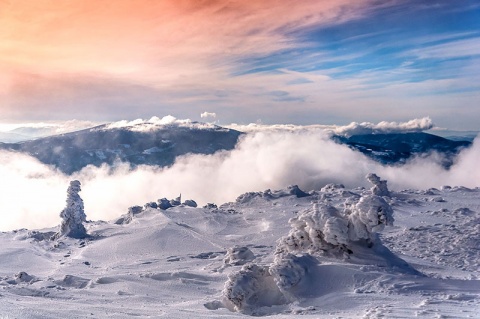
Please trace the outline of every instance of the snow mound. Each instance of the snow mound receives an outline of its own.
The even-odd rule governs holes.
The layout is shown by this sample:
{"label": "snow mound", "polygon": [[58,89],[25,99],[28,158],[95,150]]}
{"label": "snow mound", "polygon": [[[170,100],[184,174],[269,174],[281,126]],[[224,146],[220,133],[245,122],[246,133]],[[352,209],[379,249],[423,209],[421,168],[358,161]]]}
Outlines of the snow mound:
{"label": "snow mound", "polygon": [[276,285],[274,278],[269,272],[269,267],[265,266],[261,266],[253,264],[244,265],[241,270],[230,275],[228,280],[225,285],[223,292],[225,306],[230,310],[250,314],[258,307],[268,306],[284,304],[286,301],[284,296]]}
{"label": "snow mound", "polygon": [[30,275],[27,273],[23,271],[21,271],[15,275],[15,280],[14,278],[15,283],[31,283],[37,280],[35,276]]}
{"label": "snow mound", "polygon": [[243,265],[253,260],[255,257],[254,253],[247,247],[238,246],[234,246],[234,247],[228,249],[226,255],[224,259],[224,263],[228,265]]}

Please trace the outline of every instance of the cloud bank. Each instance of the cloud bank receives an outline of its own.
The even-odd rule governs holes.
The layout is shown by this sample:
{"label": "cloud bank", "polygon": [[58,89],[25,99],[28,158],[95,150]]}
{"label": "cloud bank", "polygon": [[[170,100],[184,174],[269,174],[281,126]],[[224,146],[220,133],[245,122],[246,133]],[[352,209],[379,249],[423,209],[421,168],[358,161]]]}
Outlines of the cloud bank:
{"label": "cloud bank", "polygon": [[87,218],[93,220],[109,220],[126,213],[128,206],[139,205],[164,197],[175,198],[181,193],[184,199],[191,198],[202,204],[213,202],[219,204],[233,200],[243,192],[283,188],[291,184],[297,184],[305,190],[318,189],[328,183],[341,183],[348,187],[366,186],[365,174],[373,172],[387,180],[391,189],[442,187],[446,184],[479,187],[480,175],[477,162],[480,155],[480,138],[476,139],[472,147],[463,151],[449,171],[443,169],[435,154],[425,158],[418,158],[401,167],[385,167],[346,147],[332,142],[324,132],[303,130],[294,132],[284,131],[265,131],[245,135],[233,151],[216,153],[212,155],[191,155],[178,158],[175,164],[169,168],[142,166],[130,171],[126,165],[119,165],[114,169],[107,167],[88,167],[69,177],[27,156],[9,152],[0,152],[0,213],[1,219],[0,230],[54,226],[60,223],[59,213],[65,204],[66,190],[70,180],[77,179],[82,182],[82,190],[80,194],[84,200]]}
{"label": "cloud bank", "polygon": [[413,119],[406,122],[392,122],[382,121],[378,123],[364,122],[360,123],[354,122],[344,126],[332,125],[305,125],[283,124],[278,124],[270,125],[258,123],[251,123],[247,125],[235,124],[226,125],[226,127],[244,132],[277,131],[287,131],[291,132],[306,131],[324,131],[330,134],[340,135],[349,137],[353,135],[370,134],[382,134],[401,133],[420,132],[431,129],[435,126],[429,117],[424,117],[422,118]]}
{"label": "cloud bank", "polygon": [[389,122],[383,121],[376,124],[368,122],[364,122],[360,123],[354,122],[346,126],[337,127],[333,130],[334,134],[347,136],[366,134],[379,134],[400,133],[419,132],[424,131],[435,127],[432,121],[429,117],[425,117],[420,119],[414,119],[407,122],[403,122],[399,123],[395,122]]}

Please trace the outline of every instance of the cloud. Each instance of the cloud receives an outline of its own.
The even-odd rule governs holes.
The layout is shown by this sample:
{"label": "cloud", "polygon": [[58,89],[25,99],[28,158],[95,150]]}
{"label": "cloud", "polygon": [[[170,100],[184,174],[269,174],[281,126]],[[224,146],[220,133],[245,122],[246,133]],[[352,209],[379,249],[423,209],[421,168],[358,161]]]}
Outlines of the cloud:
{"label": "cloud", "polygon": [[392,122],[382,121],[376,124],[368,122],[356,123],[358,122],[353,122],[345,126],[331,125],[322,125],[318,124],[314,125],[275,124],[271,125],[258,123],[251,123],[247,125],[236,124],[236,123],[228,125],[226,127],[244,132],[261,132],[276,131],[299,132],[303,132],[307,131],[311,132],[315,131],[332,134],[347,136],[366,134],[381,134],[398,133],[419,132],[428,130],[434,127],[432,120],[428,117],[423,117],[425,118],[414,119],[404,122]]}
{"label": "cloud", "polygon": [[449,171],[442,168],[436,155],[416,159],[403,166],[397,167],[383,166],[344,146],[332,142],[326,133],[309,129],[296,131],[280,130],[259,131],[245,135],[234,150],[210,155],[193,155],[180,157],[173,166],[166,168],[143,166],[131,171],[126,164],[114,167],[88,167],[69,177],[25,155],[4,151],[0,152],[0,202],[1,230],[25,227],[32,228],[58,225],[60,221],[58,215],[65,203],[66,191],[70,180],[77,179],[82,182],[82,190],[80,194],[84,200],[87,218],[94,220],[110,220],[124,214],[129,206],[142,204],[162,197],[173,198],[182,193],[183,198],[191,198],[202,204],[213,202],[219,204],[233,200],[243,192],[283,188],[291,184],[297,184],[305,190],[318,189],[328,183],[341,183],[348,187],[369,186],[364,175],[373,172],[386,179],[392,189],[441,187],[443,185],[474,187],[479,186],[480,174],[477,163],[480,155],[480,138],[476,139],[472,147],[463,151]]}
{"label": "cloud", "polygon": [[479,36],[466,39],[462,39],[445,43],[427,46],[423,48],[417,49],[412,50],[405,53],[407,55],[413,55],[419,58],[424,59],[442,59],[463,58],[476,56],[480,56],[480,50],[479,45],[480,41],[480,37]]}
{"label": "cloud", "polygon": [[[373,0],[348,1],[308,0],[300,2],[287,0],[279,4],[277,0],[256,1],[179,1],[118,0],[113,7],[109,0],[100,0],[94,3],[82,1],[71,1],[60,6],[50,0],[29,1],[21,0],[3,4],[0,19],[3,30],[15,30],[15,34],[0,31],[0,97],[3,102],[3,116],[13,119],[23,118],[40,119],[47,114],[61,120],[66,117],[105,119],[112,114],[121,114],[121,119],[152,115],[152,110],[161,106],[167,113],[177,110],[185,111],[182,116],[191,117],[207,105],[219,88],[236,89],[239,80],[230,81],[244,59],[263,56],[305,45],[294,33],[304,28],[339,23],[361,17]],[[202,101],[206,102],[191,113],[186,112]],[[228,104],[239,104],[237,99]]]}
{"label": "cloud", "polygon": [[216,118],[216,113],[212,112],[208,112],[204,111],[206,112],[201,113],[200,117],[203,118]]}
{"label": "cloud", "polygon": [[396,122],[388,122],[384,121],[374,124],[369,122],[365,122],[359,123],[353,122],[346,126],[337,127],[333,130],[334,134],[348,136],[366,134],[381,134],[398,133],[419,132],[423,131],[428,130],[434,127],[432,120],[428,117],[425,117],[420,119],[414,119],[407,122],[398,123]]}

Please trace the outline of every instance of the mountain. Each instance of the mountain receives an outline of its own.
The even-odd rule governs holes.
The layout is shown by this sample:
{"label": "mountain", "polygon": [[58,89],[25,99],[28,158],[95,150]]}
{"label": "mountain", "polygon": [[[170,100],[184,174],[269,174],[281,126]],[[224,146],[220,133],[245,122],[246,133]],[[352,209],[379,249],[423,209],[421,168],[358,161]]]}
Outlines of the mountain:
{"label": "mountain", "polygon": [[10,131],[8,132],[0,132],[0,141],[4,142],[9,143],[14,143],[31,139],[31,137],[26,135],[24,135]]}
{"label": "mountain", "polygon": [[446,167],[451,166],[455,157],[459,151],[471,145],[470,141],[456,141],[444,138],[439,136],[421,132],[413,133],[389,134],[377,134],[355,135],[349,137],[339,136],[333,136],[334,140],[339,143],[344,144],[355,150],[359,151],[377,161],[384,164],[390,164],[405,163],[406,160],[414,156],[432,152],[437,152],[445,155],[442,164]]}
{"label": "mountain", "polygon": [[165,166],[169,166],[175,161],[176,157],[190,153],[197,154],[212,154],[220,150],[230,150],[235,147],[241,132],[214,125],[195,123],[181,124],[174,123],[166,125],[147,124],[143,123],[126,127],[112,127],[107,124],[84,130],[17,143],[0,143],[0,149],[13,150],[28,154],[36,158],[43,163],[53,165],[66,174],[70,174],[88,165],[99,166],[105,164],[113,165],[118,160],[129,163],[134,167],[141,164]]}

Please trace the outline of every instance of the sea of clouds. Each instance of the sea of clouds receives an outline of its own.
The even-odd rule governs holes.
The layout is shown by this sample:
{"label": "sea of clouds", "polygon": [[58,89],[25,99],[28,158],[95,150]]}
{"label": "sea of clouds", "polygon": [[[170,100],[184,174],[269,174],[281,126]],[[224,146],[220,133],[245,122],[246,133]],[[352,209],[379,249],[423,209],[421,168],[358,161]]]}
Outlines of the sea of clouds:
{"label": "sea of clouds", "polygon": [[[252,129],[242,137],[234,150],[221,152],[211,155],[190,155],[179,157],[173,166],[166,168],[142,166],[132,170],[125,164],[120,163],[114,168],[106,166],[98,167],[87,167],[69,177],[54,168],[41,163],[33,157],[8,151],[0,151],[0,231],[22,228],[37,228],[54,226],[60,223],[59,213],[65,205],[66,191],[70,180],[77,179],[82,183],[82,195],[88,220],[111,220],[125,213],[130,206],[143,204],[163,197],[174,198],[181,193],[183,199],[194,199],[200,204],[211,202],[219,204],[233,200],[244,192],[271,189],[280,189],[292,184],[298,184],[303,190],[319,189],[329,183],[343,183],[346,187],[369,186],[364,176],[372,171],[388,181],[389,188],[397,190],[408,188],[424,189],[446,185],[473,187],[480,187],[480,170],[477,165],[480,154],[480,137],[476,139],[471,147],[462,151],[451,168],[447,170],[440,165],[440,155],[436,154],[416,158],[401,166],[384,166],[345,146],[334,143],[329,137],[331,133],[318,126],[281,129],[277,126],[262,126],[261,129]],[[389,131],[400,132],[399,126],[404,126],[403,131],[410,131],[420,122],[423,128],[432,125],[422,119],[405,126],[384,122]]]}

